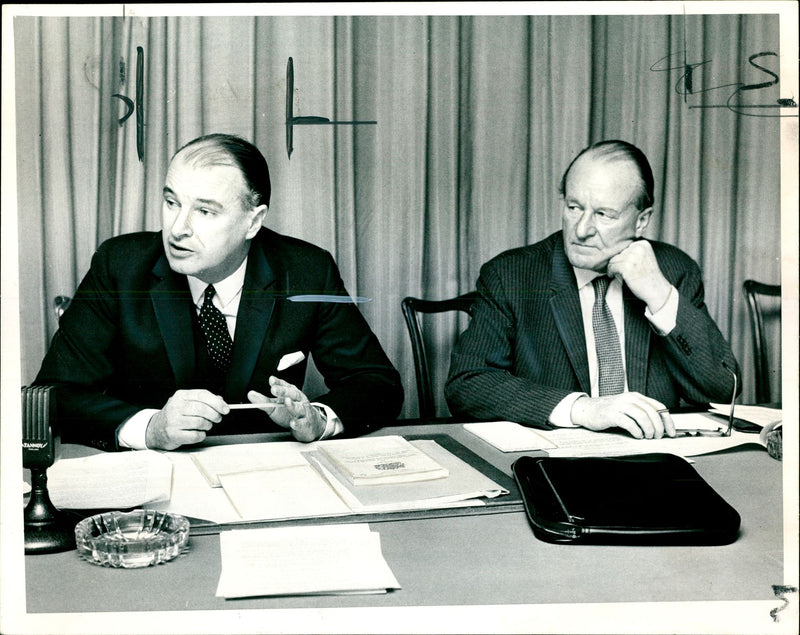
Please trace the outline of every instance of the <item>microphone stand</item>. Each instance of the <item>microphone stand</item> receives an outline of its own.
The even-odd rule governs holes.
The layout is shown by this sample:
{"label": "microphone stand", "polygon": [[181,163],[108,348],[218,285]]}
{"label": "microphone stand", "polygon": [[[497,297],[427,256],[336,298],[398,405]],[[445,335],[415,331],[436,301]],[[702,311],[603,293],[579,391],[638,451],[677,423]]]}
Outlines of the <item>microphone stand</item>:
{"label": "microphone stand", "polygon": [[35,468],[30,468],[32,487],[29,501],[25,508],[24,515],[25,553],[30,554],[56,553],[76,548],[74,529],[75,522],[69,520],[65,514],[57,510],[51,501],[48,494],[46,468]]}

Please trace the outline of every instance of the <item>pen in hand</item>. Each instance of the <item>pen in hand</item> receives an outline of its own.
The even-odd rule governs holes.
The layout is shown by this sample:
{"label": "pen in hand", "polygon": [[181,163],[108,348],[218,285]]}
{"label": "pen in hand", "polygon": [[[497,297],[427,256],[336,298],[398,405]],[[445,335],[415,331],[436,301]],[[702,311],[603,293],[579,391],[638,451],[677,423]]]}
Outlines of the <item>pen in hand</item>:
{"label": "pen in hand", "polygon": [[263,403],[252,403],[230,404],[228,406],[230,410],[254,409],[273,408],[278,406],[282,404],[268,402]]}

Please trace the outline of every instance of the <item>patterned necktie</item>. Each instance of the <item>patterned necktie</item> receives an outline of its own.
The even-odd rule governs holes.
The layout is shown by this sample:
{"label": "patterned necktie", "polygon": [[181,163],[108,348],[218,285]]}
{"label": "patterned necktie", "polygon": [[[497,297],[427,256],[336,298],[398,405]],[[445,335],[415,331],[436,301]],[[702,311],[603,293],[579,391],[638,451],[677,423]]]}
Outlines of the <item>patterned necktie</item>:
{"label": "patterned necktie", "polygon": [[623,392],[625,376],[619,339],[613,317],[605,300],[605,296],[611,279],[606,276],[599,276],[593,280],[595,295],[595,301],[592,312],[592,318],[599,373],[599,396],[619,394]]}
{"label": "patterned necktie", "polygon": [[212,284],[205,289],[204,301],[199,314],[201,328],[205,337],[208,351],[216,367],[224,373],[226,373],[230,364],[233,343],[227,325],[226,320],[221,311],[214,306],[212,300],[216,292]]}

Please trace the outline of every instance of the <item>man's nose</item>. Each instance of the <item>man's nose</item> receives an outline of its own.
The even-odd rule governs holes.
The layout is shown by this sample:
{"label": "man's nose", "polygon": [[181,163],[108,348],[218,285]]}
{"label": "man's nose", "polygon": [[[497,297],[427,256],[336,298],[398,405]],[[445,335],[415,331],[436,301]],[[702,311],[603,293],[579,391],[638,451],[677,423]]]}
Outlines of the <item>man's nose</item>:
{"label": "man's nose", "polygon": [[170,234],[174,237],[178,238],[191,235],[193,233],[189,217],[189,209],[184,207],[176,214],[170,228]]}
{"label": "man's nose", "polygon": [[575,229],[577,237],[582,238],[587,238],[594,234],[596,230],[593,211],[588,209],[583,211],[576,224]]}

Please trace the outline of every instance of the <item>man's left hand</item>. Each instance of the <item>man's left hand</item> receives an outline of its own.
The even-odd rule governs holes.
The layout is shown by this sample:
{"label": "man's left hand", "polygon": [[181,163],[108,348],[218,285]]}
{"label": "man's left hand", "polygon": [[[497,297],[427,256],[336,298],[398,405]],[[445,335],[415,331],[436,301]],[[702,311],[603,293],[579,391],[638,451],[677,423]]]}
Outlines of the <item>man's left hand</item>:
{"label": "man's left hand", "polygon": [[292,384],[273,376],[269,378],[270,388],[274,398],[270,398],[256,391],[249,391],[247,397],[252,403],[279,404],[278,406],[265,410],[272,420],[279,425],[290,430],[295,439],[304,442],[315,441],[321,437],[325,429],[326,423],[318,408],[312,405],[306,395],[298,388]]}
{"label": "man's left hand", "polygon": [[660,269],[651,245],[647,240],[635,240],[618,254],[609,260],[607,268],[608,275],[621,278],[634,295],[646,303],[651,313],[655,313],[666,303],[672,286],[664,276]]}

